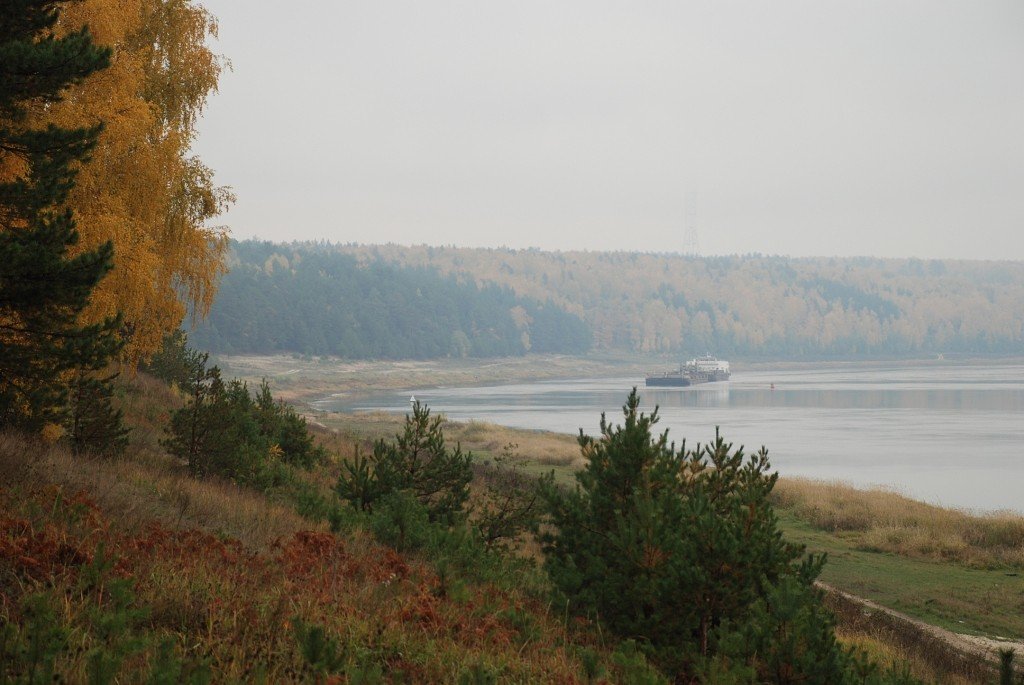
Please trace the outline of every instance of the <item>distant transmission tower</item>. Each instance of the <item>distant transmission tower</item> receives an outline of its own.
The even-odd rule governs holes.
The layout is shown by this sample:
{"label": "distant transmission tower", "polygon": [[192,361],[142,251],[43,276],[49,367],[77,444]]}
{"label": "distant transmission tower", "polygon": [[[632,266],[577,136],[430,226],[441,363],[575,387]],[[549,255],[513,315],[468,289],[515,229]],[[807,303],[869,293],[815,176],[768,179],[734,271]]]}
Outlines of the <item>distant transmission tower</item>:
{"label": "distant transmission tower", "polygon": [[685,208],[684,254],[699,255],[700,250],[697,223],[697,196],[696,192],[691,192],[687,194]]}

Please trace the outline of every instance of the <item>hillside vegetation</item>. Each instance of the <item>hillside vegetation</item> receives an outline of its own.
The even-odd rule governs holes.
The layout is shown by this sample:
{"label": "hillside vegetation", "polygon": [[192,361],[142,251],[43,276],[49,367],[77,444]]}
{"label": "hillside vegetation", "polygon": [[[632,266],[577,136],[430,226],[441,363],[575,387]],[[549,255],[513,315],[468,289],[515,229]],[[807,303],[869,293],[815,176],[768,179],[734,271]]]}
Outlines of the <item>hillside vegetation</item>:
{"label": "hillside vegetation", "polygon": [[[0,568],[5,659],[12,676],[32,662],[38,676],[56,675],[67,681],[245,682],[665,682],[634,642],[619,639],[592,619],[566,612],[533,560],[539,552],[531,543],[488,551],[456,528],[438,527],[389,503],[370,515],[345,507],[332,514],[336,479],[382,436],[402,429],[394,419],[363,434],[358,421],[343,432],[314,431],[321,453],[334,455],[308,469],[281,461],[283,480],[243,484],[223,478],[197,477],[186,462],[168,455],[161,444],[170,417],[188,407],[184,394],[145,375],[120,386],[119,403],[133,432],[127,449],[115,456],[74,455],[62,445],[47,446],[13,433],[0,434]],[[470,490],[474,517],[489,514],[488,492],[507,493],[510,480],[502,477],[502,453],[553,465],[585,461],[563,436],[536,436],[536,443],[488,424],[445,425],[453,438],[479,449]],[[867,650],[880,664],[895,664],[889,674],[861,659],[862,677],[850,682],[918,682],[903,672],[908,654],[886,639],[846,627],[839,632],[844,644]],[[975,680],[914,660],[913,673],[927,682],[962,683]],[[811,504],[814,486],[779,494],[791,511]],[[708,682],[733,682],[726,663],[717,663]],[[765,682],[798,682],[783,676]]]}
{"label": "hillside vegetation", "polygon": [[221,353],[242,352],[274,353],[282,351],[358,358],[411,359],[514,356],[527,353],[582,353],[591,347],[591,332],[579,317],[551,303],[548,297],[517,296],[510,287],[440,273],[431,266],[405,266],[376,261],[365,265],[354,257],[308,246],[282,252],[278,246],[250,241],[234,244],[230,272],[225,276],[210,316],[190,337],[198,346]]}
{"label": "hillside vegetation", "polygon": [[[957,632],[1002,637],[1019,643],[1024,637],[1024,517],[1010,513],[973,514],[923,503],[885,490],[864,490],[840,483],[813,481],[782,476],[772,492],[772,502],[787,540],[807,545],[809,551],[829,554],[821,578],[824,582],[931,624]],[[447,424],[446,434],[486,462],[500,455],[505,445],[515,443],[527,473],[546,473],[553,469],[556,482],[572,486],[575,474],[585,463],[575,439],[569,435],[517,429],[476,421]],[[384,413],[338,414],[317,415],[320,421],[365,444],[397,431],[402,418]]]}
{"label": "hillside vegetation", "polygon": [[[290,351],[358,358],[397,355],[396,345],[416,345],[408,337],[433,338],[434,324],[406,331],[388,328],[387,321],[419,308],[419,301],[453,309],[473,306],[489,293],[491,316],[507,317],[502,324],[452,326],[436,345],[415,347],[415,355],[459,356],[468,350],[451,342],[459,329],[472,339],[497,335],[502,345],[470,344],[467,354],[490,355],[500,348],[514,354],[529,351],[578,351],[591,341],[595,350],[696,354],[713,351],[721,355],[784,358],[953,353],[1016,354],[1024,347],[1024,263],[855,258],[794,258],[761,256],[701,257],[658,254],[580,252],[383,245],[272,244],[247,242],[235,245],[234,274],[226,278],[207,325],[199,327],[195,340],[222,352]],[[326,334],[341,311],[353,321],[372,316],[382,320],[374,327],[361,326],[358,342],[348,342],[343,330]],[[377,288],[398,287],[386,297],[356,284],[374,274]],[[292,300],[278,305],[275,289],[287,280]],[[294,305],[310,316],[301,324],[286,310]],[[538,313],[539,302],[554,321],[549,327]],[[253,301],[269,304],[268,315],[255,311]],[[526,331],[532,345],[518,344]],[[340,287],[331,282],[342,279],[352,285]]]}
{"label": "hillside vegetation", "polygon": [[682,351],[781,357],[930,353],[935,352],[1018,353],[1024,340],[1024,263],[855,258],[794,258],[757,255],[714,257],[627,253],[573,252],[557,253],[528,250],[410,247],[390,246],[339,246],[341,252],[405,264],[430,264],[445,273],[460,273],[511,287],[519,294],[532,297],[542,293],[580,316],[592,327],[596,347],[645,351]]}
{"label": "hillside vegetation", "polygon": [[264,497],[222,482],[199,483],[185,477],[173,462],[156,461],[142,467],[118,460],[97,462],[75,460],[59,449],[41,451],[8,434],[0,446],[0,551],[4,602],[0,678],[7,682],[48,682],[52,672],[67,682],[250,682],[321,682],[330,674],[336,682],[394,682],[454,682],[473,673],[523,682],[570,682],[584,670],[576,650],[597,642],[546,611],[533,590],[517,588],[496,573],[488,579],[454,582],[425,561],[395,552],[363,531],[339,538]]}
{"label": "hillside vegetation", "polygon": [[[0,433],[0,679],[5,682],[244,682],[492,682],[496,677],[515,682],[580,682],[590,667],[609,674],[647,673],[642,658],[619,668],[590,623],[572,620],[549,610],[542,577],[534,568],[511,557],[490,556],[456,538],[439,539],[415,553],[379,542],[369,521],[346,515],[336,535],[319,514],[342,464],[332,459],[309,470],[282,462],[276,470],[285,478],[246,486],[225,478],[197,478],[187,463],[168,455],[160,444],[169,418],[188,404],[181,393],[143,374],[137,380],[120,385],[120,404],[132,429],[130,446],[117,456],[75,455],[63,445],[47,445],[15,433]],[[340,444],[338,436],[322,432],[318,442],[332,449]]]}

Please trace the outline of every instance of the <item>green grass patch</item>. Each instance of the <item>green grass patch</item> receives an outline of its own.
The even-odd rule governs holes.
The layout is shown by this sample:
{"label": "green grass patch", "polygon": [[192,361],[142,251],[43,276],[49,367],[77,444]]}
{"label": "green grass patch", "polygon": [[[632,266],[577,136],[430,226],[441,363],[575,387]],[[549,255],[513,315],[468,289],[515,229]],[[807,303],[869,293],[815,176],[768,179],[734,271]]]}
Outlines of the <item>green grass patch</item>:
{"label": "green grass patch", "polygon": [[804,544],[812,553],[828,552],[829,558],[820,580],[842,590],[906,614],[914,618],[960,633],[1019,639],[1024,637],[1024,573],[1002,569],[975,569],[952,563],[911,559],[891,554],[856,550],[854,536],[835,535],[818,530],[782,508],[778,513],[785,536],[792,541]]}

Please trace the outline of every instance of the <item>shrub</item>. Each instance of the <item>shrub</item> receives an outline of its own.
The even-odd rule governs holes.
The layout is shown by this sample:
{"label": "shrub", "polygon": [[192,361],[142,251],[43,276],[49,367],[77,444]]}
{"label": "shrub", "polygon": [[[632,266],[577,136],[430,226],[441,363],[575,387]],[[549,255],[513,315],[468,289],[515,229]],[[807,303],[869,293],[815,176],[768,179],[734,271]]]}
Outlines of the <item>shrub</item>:
{"label": "shrub", "polygon": [[196,369],[205,365],[208,356],[189,347],[187,335],[181,329],[177,329],[164,338],[161,348],[148,361],[144,361],[139,365],[141,369],[166,382],[175,385],[182,391],[188,393],[195,376]]}
{"label": "shrub", "polygon": [[75,373],[69,385],[67,418],[66,422],[68,439],[74,453],[92,452],[100,454],[112,454],[121,451],[128,443],[129,430],[123,425],[123,412],[112,403],[115,391],[113,382],[117,374],[95,374],[79,369]]}
{"label": "shrub", "polygon": [[4,622],[0,629],[0,682],[22,682],[30,684],[55,682],[54,661],[65,648],[68,640],[68,630],[58,619],[57,615],[46,596],[40,594],[25,597],[20,608],[24,624]]}
{"label": "shrub", "polygon": [[425,508],[416,500],[407,493],[399,491],[390,493],[381,499],[380,504],[371,519],[371,529],[378,540],[400,552],[421,550],[430,543],[433,531]]}
{"label": "shrub", "polygon": [[282,461],[286,463],[308,469],[324,461],[326,454],[324,449],[314,444],[314,440],[308,429],[306,419],[298,414],[292,407],[281,401],[274,401],[267,380],[263,379],[256,394],[254,408],[259,426],[260,433],[267,442],[276,447]]}
{"label": "shrub", "polygon": [[542,514],[541,491],[553,481],[553,473],[538,479],[524,474],[517,464],[516,444],[510,443],[504,447],[500,456],[496,457],[494,465],[482,470],[482,474],[485,485],[484,490],[474,503],[474,527],[484,545],[489,549],[507,550],[524,533],[537,531]]}
{"label": "shrub", "polygon": [[629,639],[672,678],[690,680],[715,674],[723,681],[747,682],[755,672],[759,682],[844,682],[854,665],[834,640],[831,617],[822,607],[811,585],[823,566],[824,558],[803,557],[803,549],[783,540],[768,497],[776,481],[764,448],[750,458],[717,435],[712,443],[689,450],[669,444],[667,431],[653,438],[657,409],[649,417],[638,411],[639,399],[635,388],[623,408],[624,424],[613,426],[602,415],[600,439],[580,435],[579,441],[586,465],[572,491],[550,485],[544,489],[553,529],[542,536],[548,574],[576,612],[595,616],[621,639]]}
{"label": "shrub", "polygon": [[318,681],[324,676],[341,670],[345,664],[346,656],[345,651],[339,648],[339,644],[322,626],[308,624],[297,616],[292,619],[292,626],[295,637],[307,667],[318,676]]}
{"label": "shrub", "polygon": [[643,652],[634,640],[630,639],[620,644],[612,655],[612,659],[619,682],[625,685],[667,685],[667,681],[664,676],[651,666]]}
{"label": "shrub", "polygon": [[168,452],[185,460],[194,476],[218,475],[265,490],[280,485],[289,479],[280,467],[280,463],[309,469],[326,456],[322,448],[315,446],[304,419],[283,403],[274,401],[267,383],[263,381],[256,399],[250,394],[247,384],[237,378],[225,384],[218,367],[206,368],[207,357],[204,353],[194,361],[191,379],[184,385],[189,394],[188,404],[172,414],[167,439],[161,441]]}
{"label": "shrub", "polygon": [[463,453],[459,444],[453,450],[447,447],[442,427],[443,419],[438,417],[431,418],[429,408],[417,402],[413,406],[413,413],[406,416],[404,431],[391,442],[380,440],[375,443],[372,454],[367,458],[357,452],[354,460],[345,464],[337,486],[338,495],[353,507],[371,513],[385,497],[398,492],[406,493],[424,507],[430,521],[439,521],[452,524],[462,516],[469,493],[469,484],[472,478],[472,453]]}
{"label": "shrub", "polygon": [[[715,631],[716,653],[719,664],[733,664],[731,671],[755,674],[756,682],[786,683],[790,682],[843,683],[861,664],[849,654],[838,647],[834,631],[834,618],[824,607],[818,594],[806,580],[820,572],[807,560],[804,566],[796,575],[784,577],[762,597],[757,600],[739,623],[726,622]],[[720,673],[731,669],[720,668]]]}

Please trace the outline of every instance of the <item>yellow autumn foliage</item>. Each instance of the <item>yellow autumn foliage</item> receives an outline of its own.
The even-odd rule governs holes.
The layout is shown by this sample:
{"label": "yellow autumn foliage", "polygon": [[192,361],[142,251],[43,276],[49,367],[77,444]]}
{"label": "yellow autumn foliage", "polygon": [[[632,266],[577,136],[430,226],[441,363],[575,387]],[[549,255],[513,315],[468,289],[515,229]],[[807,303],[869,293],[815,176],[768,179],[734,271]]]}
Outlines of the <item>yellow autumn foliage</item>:
{"label": "yellow autumn foliage", "polygon": [[178,326],[189,309],[202,316],[207,312],[226,262],[227,229],[208,225],[234,200],[228,189],[214,185],[212,171],[189,151],[196,134],[195,124],[209,94],[216,89],[223,62],[205,43],[217,33],[216,19],[193,0],[84,0],[63,6],[60,25],[70,31],[87,24],[96,43],[113,48],[112,65],[69,90],[60,104],[36,111],[32,125],[85,126],[102,120],[105,128],[90,161],[80,171],[68,204],[74,210],[81,239],[77,249],[84,252],[111,239],[115,248],[115,267],[94,291],[87,319],[97,320],[122,311],[130,335],[125,355],[130,364],[154,351],[166,334]]}
{"label": "yellow autumn foliage", "polygon": [[43,427],[40,433],[40,437],[45,445],[52,445],[62,438],[66,433],[65,429],[60,425],[55,423],[46,423]]}

